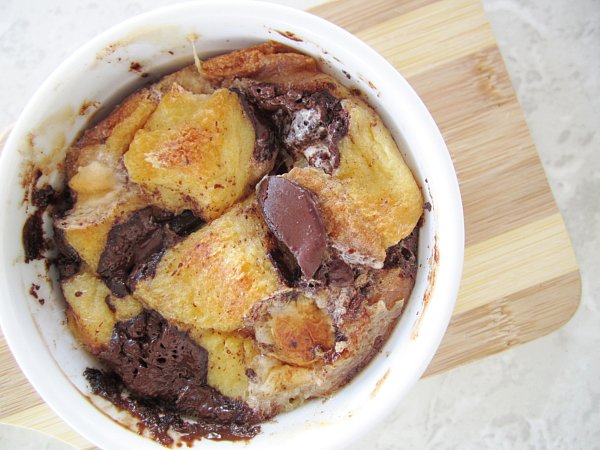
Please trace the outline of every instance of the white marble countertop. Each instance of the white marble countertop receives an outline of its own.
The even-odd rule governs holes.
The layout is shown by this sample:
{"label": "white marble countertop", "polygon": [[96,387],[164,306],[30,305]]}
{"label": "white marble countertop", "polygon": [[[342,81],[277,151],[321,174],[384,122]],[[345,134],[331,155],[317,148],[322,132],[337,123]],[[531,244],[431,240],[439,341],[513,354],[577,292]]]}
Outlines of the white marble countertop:
{"label": "white marble countertop", "polygon": [[[600,360],[597,356],[600,345],[600,91],[600,0],[482,0],[491,22],[559,207],[567,224],[581,269],[583,293],[581,305],[575,316],[566,326],[546,337],[439,375],[421,380],[387,420],[354,445],[354,449],[429,448],[494,448],[576,449],[600,448]],[[77,0],[55,1],[33,0],[1,0],[0,5],[0,130],[13,123],[29,98],[52,70],[66,57],[88,40],[110,26],[141,12],[173,2],[162,0]],[[318,0],[280,0],[276,2],[302,8],[322,2]]]}

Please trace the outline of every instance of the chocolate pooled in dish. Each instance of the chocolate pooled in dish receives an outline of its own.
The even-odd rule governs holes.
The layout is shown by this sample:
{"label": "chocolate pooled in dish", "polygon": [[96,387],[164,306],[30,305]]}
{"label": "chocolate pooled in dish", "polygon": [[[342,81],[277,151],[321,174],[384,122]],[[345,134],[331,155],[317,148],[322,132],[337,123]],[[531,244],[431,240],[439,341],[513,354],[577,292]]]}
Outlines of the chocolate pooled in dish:
{"label": "chocolate pooled in dish", "polygon": [[[424,210],[421,192],[390,134],[376,113],[359,97],[319,69],[314,59],[273,41],[212,58],[169,75],[127,97],[109,116],[85,132],[69,150],[65,163],[66,192],[71,193],[73,204],[54,213],[54,245],[69,326],[86,349],[102,363],[85,371],[92,391],[131,413],[138,420],[137,430],[168,446],[197,439],[249,439],[261,430],[259,424],[312,398],[328,396],[348,382],[378,352],[400,316],[413,287],[417,269],[418,224]],[[32,244],[27,253],[32,259],[38,248]]]}

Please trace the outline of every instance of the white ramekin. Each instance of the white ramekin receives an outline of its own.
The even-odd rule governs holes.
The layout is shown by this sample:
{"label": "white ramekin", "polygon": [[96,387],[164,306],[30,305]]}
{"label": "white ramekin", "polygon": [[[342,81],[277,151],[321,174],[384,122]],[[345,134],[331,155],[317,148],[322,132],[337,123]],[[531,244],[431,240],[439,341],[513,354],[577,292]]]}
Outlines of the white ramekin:
{"label": "white ramekin", "polygon": [[[93,111],[111,106],[128,91],[147,82],[146,73],[154,77],[192,62],[191,39],[201,57],[275,39],[317,58],[324,69],[348,85],[360,89],[387,124],[433,209],[426,213],[419,244],[419,269],[415,288],[403,316],[379,355],[349,384],[328,400],[315,400],[262,426],[264,431],[248,443],[200,441],[195,446],[203,448],[342,448],[382,420],[399,402],[408,389],[419,379],[436,351],[452,313],[462,270],[464,239],[462,205],[454,168],[440,132],[420,99],[396,70],[383,58],[357,38],[333,24],[304,12],[272,4],[230,0],[176,4],[135,17],[99,35],[64,62],[46,81],[30,101],[9,136],[0,159],[0,276],[0,316],[3,333],[18,363],[33,386],[56,413],[91,442],[103,449],[160,448],[156,443],[117,424],[89,402],[89,393],[82,372],[92,361],[66,329],[61,294],[49,283],[43,262],[25,264],[20,234],[27,214],[21,178],[25,165],[32,161],[52,168],[67,145],[85,128]],[[46,300],[43,306],[28,293],[33,282],[41,286],[38,295]],[[49,173],[50,181],[55,180],[55,173]]]}

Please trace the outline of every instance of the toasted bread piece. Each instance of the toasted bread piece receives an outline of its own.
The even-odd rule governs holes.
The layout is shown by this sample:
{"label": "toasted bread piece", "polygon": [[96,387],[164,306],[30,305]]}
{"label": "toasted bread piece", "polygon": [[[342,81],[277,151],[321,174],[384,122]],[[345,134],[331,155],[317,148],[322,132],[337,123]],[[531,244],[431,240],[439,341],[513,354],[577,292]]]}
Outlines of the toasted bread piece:
{"label": "toasted bread piece", "polygon": [[116,168],[121,157],[127,149],[136,131],[142,127],[159,102],[159,96],[150,89],[144,89],[131,95],[107,117],[95,126],[87,130],[74,146],[68,152],[65,164],[67,180],[71,180],[77,173],[81,167],[84,167],[94,162],[99,162],[112,169]]}
{"label": "toasted bread piece", "polygon": [[262,44],[211,58],[203,62],[201,66],[203,76],[211,83],[218,86],[237,87],[243,91],[249,84],[262,83],[272,83],[280,87],[282,91],[294,89],[310,92],[328,90],[334,95],[340,98],[347,98],[351,96],[351,92],[331,76],[320,71],[315,59],[299,53],[295,50],[278,42],[271,41]]}
{"label": "toasted bread piece", "polygon": [[300,293],[290,293],[291,295],[284,294],[277,299],[271,299],[263,301],[254,308],[254,330],[256,339],[263,349],[263,353],[273,357],[285,363],[296,366],[311,366],[321,358],[327,352],[333,348],[335,342],[332,321],[327,312],[317,307],[314,300]]}
{"label": "toasted bread piece", "polygon": [[101,280],[88,272],[83,272],[62,282],[62,288],[67,304],[66,312],[68,323],[73,332],[91,353],[97,353],[109,343],[114,325],[118,321],[128,319],[142,312],[142,305],[132,297],[118,298],[112,296],[110,291]]}
{"label": "toasted bread piece", "polygon": [[204,330],[192,333],[192,338],[208,351],[208,370],[207,381],[209,385],[217,389],[223,394],[233,398],[246,400],[248,396],[249,377],[247,371],[251,362],[259,352],[255,342],[252,338],[238,333],[223,333],[210,330]]}
{"label": "toasted bread piece", "polygon": [[271,417],[281,412],[288,411],[302,404],[306,400],[313,397],[315,392],[319,390],[318,383],[322,382],[321,378],[313,368],[300,367],[289,365],[269,356],[259,355],[254,358],[251,368],[255,376],[249,386],[249,394],[247,402],[253,409],[260,411],[266,417]]}
{"label": "toasted bread piece", "polygon": [[256,302],[269,296],[282,287],[278,273],[268,257],[269,245],[268,231],[258,211],[255,195],[236,205],[222,216],[191,235],[183,242],[166,251],[157,268],[154,278],[141,280],[137,285],[134,295],[148,307],[156,310],[169,320],[190,329],[200,330],[209,329],[224,332],[234,331],[242,325],[245,317]]}
{"label": "toasted bread piece", "polygon": [[[401,313],[405,299],[396,299],[388,308],[382,299],[372,304],[364,296],[336,290],[332,292],[321,292],[318,298],[311,301],[301,297],[300,306],[312,311],[301,316],[309,322],[301,324],[296,315],[288,316],[293,324],[285,326],[286,332],[276,333],[277,327],[268,314],[255,320],[254,331],[262,351],[251,362],[250,369],[255,376],[250,381],[247,403],[268,417],[292,409],[311,398],[326,396],[347,383],[362,369],[381,348]],[[313,355],[319,355],[314,350],[325,350],[322,358],[315,358],[310,364],[306,364],[306,357],[294,351],[293,345],[285,345],[294,341],[288,337],[298,335],[298,349],[313,347]],[[325,337],[326,346],[313,345],[318,341],[308,328],[319,330],[317,336]],[[297,306],[290,303],[282,308],[275,303],[268,308],[276,313]],[[274,352],[275,345],[265,345],[265,336],[270,336],[273,342],[278,341],[280,346]],[[310,346],[301,345],[301,339],[310,340]],[[333,329],[335,329],[335,343],[329,344],[334,340]],[[380,287],[374,287],[372,291],[379,291]],[[296,329],[299,333],[288,331]],[[317,305],[326,305],[325,309]]]}
{"label": "toasted bread piece", "polygon": [[271,41],[259,45],[232,52],[206,60],[201,65],[204,76],[213,83],[226,79],[241,78],[251,78],[261,81],[267,81],[274,77],[294,72],[303,72],[314,73],[318,71],[318,66],[313,58],[297,52],[291,48],[277,42]]}
{"label": "toasted bread piece", "polygon": [[384,269],[371,275],[371,281],[365,289],[367,299],[370,304],[374,304],[381,301],[385,304],[387,308],[391,310],[398,303],[405,303],[409,298],[415,283],[415,279],[408,276],[399,268]]}
{"label": "toasted bread piece", "polygon": [[141,186],[146,193],[158,204],[174,212],[190,209],[208,221],[220,216],[225,210],[248,194],[256,182],[273,167],[274,157],[266,161],[258,161],[254,158],[255,134],[251,120],[247,117],[237,94],[225,89],[219,90],[210,96],[193,94],[174,84],[171,91],[165,95],[144,128],[137,133],[124,160],[130,179]]}
{"label": "toasted bread piece", "polygon": [[156,92],[159,92],[161,96],[168,93],[174,84],[176,84],[188,91],[197,94],[209,94],[215,91],[214,86],[207,80],[203,74],[200,74],[196,66],[192,64],[181,69],[160,79],[158,82],[151,86],[151,89]]}
{"label": "toasted bread piece", "polygon": [[368,265],[374,268],[382,268],[387,248],[397,243],[411,232],[417,223],[423,211],[423,199],[420,189],[400,153],[393,139],[379,117],[367,106],[357,101],[345,100],[343,104],[349,114],[349,134],[340,141],[340,166],[330,175],[313,168],[295,168],[285,175],[316,194],[322,211],[328,234],[334,246],[348,263]]}
{"label": "toasted bread piece", "polygon": [[75,195],[76,201],[74,206],[66,215],[55,222],[56,226],[64,231],[64,235],[67,241],[94,272],[97,267],[98,261],[106,243],[106,238],[111,228],[119,218],[147,203],[142,197],[142,192],[135,186],[129,185],[122,161],[122,156],[127,150],[134,135],[145,123],[158,104],[158,96],[148,89],[143,89],[129,97],[106,118],[94,127],[86,131],[80,140],[69,150],[66,162],[66,170],[68,185]]}

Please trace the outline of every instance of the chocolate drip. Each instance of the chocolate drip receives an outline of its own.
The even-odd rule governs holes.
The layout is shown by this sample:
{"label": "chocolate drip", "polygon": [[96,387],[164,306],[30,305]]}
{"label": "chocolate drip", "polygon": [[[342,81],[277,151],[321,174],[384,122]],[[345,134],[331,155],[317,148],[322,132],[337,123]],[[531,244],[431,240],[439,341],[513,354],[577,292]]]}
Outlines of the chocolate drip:
{"label": "chocolate drip", "polygon": [[44,236],[43,227],[43,220],[42,216],[44,212],[43,208],[38,210],[27,218],[22,230],[22,240],[25,256],[25,262],[28,263],[31,261],[42,258],[47,246]]}

